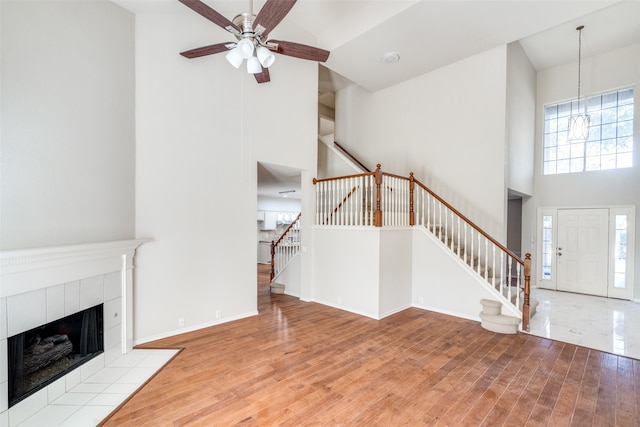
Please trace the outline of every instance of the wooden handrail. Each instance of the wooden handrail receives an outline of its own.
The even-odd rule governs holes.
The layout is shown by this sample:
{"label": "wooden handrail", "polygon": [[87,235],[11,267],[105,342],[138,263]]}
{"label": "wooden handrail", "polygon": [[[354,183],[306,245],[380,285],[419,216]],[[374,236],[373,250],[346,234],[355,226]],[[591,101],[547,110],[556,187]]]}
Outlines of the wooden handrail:
{"label": "wooden handrail", "polygon": [[325,178],[319,179],[315,178],[314,177],[312,181],[314,185],[318,183],[319,182],[326,182],[340,180],[351,178],[370,176],[375,174],[375,172],[367,172],[365,173],[350,175],[341,176],[329,178]]}
{"label": "wooden handrail", "polygon": [[365,171],[371,173],[369,172],[373,172],[368,168],[353,155],[345,148],[341,145],[338,142],[334,141],[334,145],[337,147],[355,163],[361,168]]}
{"label": "wooden handrail", "polygon": [[520,259],[520,258],[511,251],[490,236],[483,230],[469,219],[452,206],[437,195],[417,179],[414,179],[415,182],[437,200],[468,224],[487,239],[522,265],[524,265],[524,261]]}
{"label": "wooden handrail", "polygon": [[409,178],[403,176],[397,175],[391,173],[383,172],[382,175],[385,176],[391,177],[404,180],[409,180]]}
{"label": "wooden handrail", "polygon": [[301,216],[301,211],[297,216],[291,223],[283,233],[277,241],[275,241],[275,246],[279,246],[278,245],[289,231],[296,223],[300,218]]}

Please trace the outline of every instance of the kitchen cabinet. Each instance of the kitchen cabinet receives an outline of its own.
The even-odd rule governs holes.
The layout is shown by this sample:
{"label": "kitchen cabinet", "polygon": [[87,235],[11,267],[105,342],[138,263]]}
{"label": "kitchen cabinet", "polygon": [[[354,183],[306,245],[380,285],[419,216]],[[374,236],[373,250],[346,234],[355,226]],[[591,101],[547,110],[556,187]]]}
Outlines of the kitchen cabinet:
{"label": "kitchen cabinet", "polygon": [[277,222],[278,214],[277,212],[272,212],[267,211],[265,214],[264,223],[261,228],[263,230],[275,230],[277,226]]}
{"label": "kitchen cabinet", "polygon": [[257,221],[264,221],[265,219],[265,211],[257,211]]}

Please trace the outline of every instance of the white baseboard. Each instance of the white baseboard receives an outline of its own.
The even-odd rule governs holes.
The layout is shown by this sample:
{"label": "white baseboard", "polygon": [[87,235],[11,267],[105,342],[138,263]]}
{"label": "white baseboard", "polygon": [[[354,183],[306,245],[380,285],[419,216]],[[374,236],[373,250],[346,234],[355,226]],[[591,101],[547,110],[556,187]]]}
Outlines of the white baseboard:
{"label": "white baseboard", "polygon": [[194,331],[217,325],[253,316],[258,315],[257,311],[244,314],[218,319],[217,320],[196,325],[177,329],[164,333],[138,339],[134,340],[134,346],[139,345],[158,340]]}

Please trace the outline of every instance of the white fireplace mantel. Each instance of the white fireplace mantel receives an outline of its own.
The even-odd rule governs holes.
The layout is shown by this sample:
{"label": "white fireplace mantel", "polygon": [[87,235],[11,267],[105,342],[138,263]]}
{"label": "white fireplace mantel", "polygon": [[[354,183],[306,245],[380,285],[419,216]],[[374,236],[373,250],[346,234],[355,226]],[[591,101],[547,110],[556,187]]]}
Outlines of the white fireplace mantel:
{"label": "white fireplace mantel", "polygon": [[0,298],[27,292],[120,269],[124,258],[129,261],[125,268],[130,268],[135,250],[143,243],[152,239],[133,239],[126,240],[73,245],[5,251],[0,252]]}
{"label": "white fireplace mantel", "polygon": [[[0,364],[6,365],[7,338],[55,319],[51,317],[68,315],[75,311],[104,302],[105,320],[105,353],[101,360],[105,365],[133,348],[133,260],[137,247],[151,239],[124,240],[41,248],[25,249],[0,252]],[[7,410],[7,366],[0,366],[0,416]],[[31,307],[41,307],[31,311]]]}

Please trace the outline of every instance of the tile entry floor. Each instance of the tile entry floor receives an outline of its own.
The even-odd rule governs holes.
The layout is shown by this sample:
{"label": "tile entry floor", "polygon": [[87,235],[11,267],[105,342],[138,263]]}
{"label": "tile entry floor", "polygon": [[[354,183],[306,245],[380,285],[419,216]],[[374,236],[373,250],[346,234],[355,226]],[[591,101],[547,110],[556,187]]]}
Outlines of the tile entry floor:
{"label": "tile entry floor", "polygon": [[41,427],[45,426],[80,427],[96,426],[168,362],[172,359],[179,350],[170,349],[164,350],[134,349],[99,371],[63,394],[43,409],[33,414],[17,425],[19,427]]}
{"label": "tile entry floor", "polygon": [[640,359],[640,303],[616,299],[534,288],[531,292],[531,298],[540,301],[536,314],[530,319],[530,334],[620,355]]}

